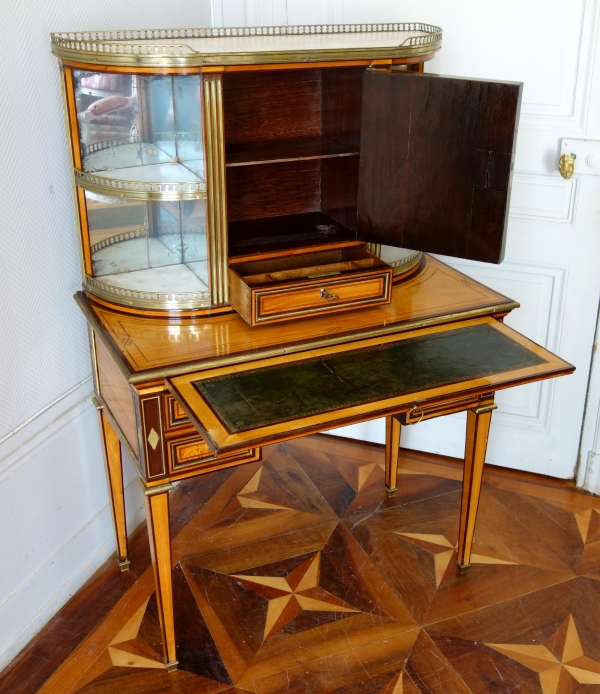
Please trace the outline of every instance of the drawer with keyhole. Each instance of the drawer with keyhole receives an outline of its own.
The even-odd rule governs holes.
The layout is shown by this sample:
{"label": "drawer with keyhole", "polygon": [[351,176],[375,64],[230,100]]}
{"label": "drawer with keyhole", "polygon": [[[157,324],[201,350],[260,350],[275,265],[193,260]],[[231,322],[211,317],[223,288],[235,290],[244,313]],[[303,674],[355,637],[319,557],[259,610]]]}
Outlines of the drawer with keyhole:
{"label": "drawer with keyhole", "polygon": [[391,296],[393,268],[362,247],[348,247],[334,250],[231,264],[229,270],[230,292],[230,303],[249,324],[256,325],[275,322],[324,313],[390,303]]}

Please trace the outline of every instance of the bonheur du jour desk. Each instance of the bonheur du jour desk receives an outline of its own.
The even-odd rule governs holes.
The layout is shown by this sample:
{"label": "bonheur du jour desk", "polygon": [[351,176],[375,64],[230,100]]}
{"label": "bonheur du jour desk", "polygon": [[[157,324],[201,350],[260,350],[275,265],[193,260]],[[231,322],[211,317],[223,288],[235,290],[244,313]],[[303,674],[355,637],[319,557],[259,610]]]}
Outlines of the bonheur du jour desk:
{"label": "bonheur du jour desk", "polygon": [[385,477],[388,494],[394,495],[401,426],[460,411],[468,411],[458,553],[459,570],[465,571],[469,564],[489,428],[496,390],[573,372],[575,368],[501,323],[503,317],[519,304],[470,279],[426,254],[416,273],[393,288],[391,304],[343,314],[326,315],[252,328],[236,313],[228,311],[197,317],[168,318],[142,317],[78,293],[77,300],[90,325],[97,407],[100,417],[119,560],[122,570],[129,568],[123,488],[121,445],[134,462],[145,494],[147,520],[166,664],[171,671],[177,668],[171,575],[172,568],[169,525],[169,495],[174,481],[260,459],[261,446],[378,417],[386,416],[386,456]]}
{"label": "bonheur du jour desk", "polygon": [[458,562],[462,571],[468,567],[495,390],[571,372],[574,368],[502,324],[502,317],[519,305],[423,254],[432,253],[490,263],[503,261],[522,83],[429,74],[424,67],[441,47],[442,29],[426,22],[66,32],[52,34],[52,49],[60,63],[77,210],[84,292],[77,299],[90,324],[95,384],[121,568],[129,567],[120,448],[125,448],[136,466],[144,491],[166,668],[176,670],[168,497],[173,481],[260,459],[262,446],[384,415],[387,422],[386,487],[394,495],[401,426],[462,410],[468,411]]}

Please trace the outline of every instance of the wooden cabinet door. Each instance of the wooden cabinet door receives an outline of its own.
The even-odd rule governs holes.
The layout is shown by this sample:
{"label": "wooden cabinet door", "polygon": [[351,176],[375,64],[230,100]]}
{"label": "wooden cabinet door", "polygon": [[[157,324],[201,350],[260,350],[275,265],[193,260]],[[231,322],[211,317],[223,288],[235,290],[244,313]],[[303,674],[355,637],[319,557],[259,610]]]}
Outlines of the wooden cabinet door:
{"label": "wooden cabinet door", "polygon": [[358,236],[365,241],[408,248],[474,260],[499,263],[503,257],[513,158],[522,88],[522,83],[485,81],[477,79],[446,77],[424,73],[370,70],[364,74],[358,206]]}

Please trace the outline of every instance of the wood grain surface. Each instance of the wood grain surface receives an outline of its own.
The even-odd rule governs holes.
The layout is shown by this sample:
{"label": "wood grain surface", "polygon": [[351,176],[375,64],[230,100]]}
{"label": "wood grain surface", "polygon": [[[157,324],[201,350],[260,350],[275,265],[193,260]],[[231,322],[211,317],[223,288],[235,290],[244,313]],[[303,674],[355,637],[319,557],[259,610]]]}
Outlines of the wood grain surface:
{"label": "wood grain surface", "polygon": [[[265,445],[372,419],[411,411],[416,404],[427,405],[454,401],[469,395],[489,395],[500,389],[572,373],[575,367],[492,318],[485,317],[388,336],[279,356],[264,360],[192,372],[168,378],[166,383],[214,452],[232,451],[244,447]],[[429,339],[435,347],[427,346]]]}
{"label": "wood grain surface", "polygon": [[136,429],[136,417],[132,390],[123,374],[116,364],[110,353],[102,342],[98,339],[94,340],[98,367],[99,389],[102,396],[117,420],[122,431],[134,452],[138,452]]}
{"label": "wood grain surface", "polygon": [[227,202],[228,220],[232,222],[241,220],[294,214],[319,210],[321,201],[321,162],[318,158],[249,167],[234,167],[226,169]]}
{"label": "wood grain surface", "polygon": [[522,85],[518,83],[498,82],[389,71],[369,71],[364,76],[358,216],[358,237],[373,243],[381,243],[476,260],[499,263],[503,256],[509,197],[509,188]]}
{"label": "wood grain surface", "polygon": [[[287,255],[299,255],[301,251],[309,252],[323,246],[330,247],[336,243],[362,243],[356,241],[356,234],[351,227],[347,227],[339,220],[319,211],[314,211],[229,222],[228,236],[230,262],[237,262],[239,256],[250,257],[259,253],[263,260],[268,254]],[[329,160],[321,165],[329,164]]]}
{"label": "wood grain surface", "polygon": [[226,167],[246,166],[287,161],[319,159],[354,156],[358,156],[358,148],[347,146],[327,137],[314,137],[277,141],[255,142],[232,145],[226,149]]}
{"label": "wood grain surface", "polygon": [[160,627],[144,531],[131,538],[132,574],[119,574],[113,559],[78,593],[0,677],[1,694],[99,694],[155,692],[163,694],[256,693],[298,694],[311,691],[333,694],[506,694],[511,691],[535,694],[591,694],[600,688],[600,643],[596,635],[600,609],[600,500],[565,482],[493,467],[486,467],[469,574],[461,576],[456,569],[462,464],[454,460],[400,449],[396,498],[389,499],[384,487],[384,451],[382,446],[318,435],[265,450],[265,462],[182,483],[171,497],[173,572],[178,672],[168,675],[161,665]]}
{"label": "wood grain surface", "polygon": [[224,74],[223,91],[223,102],[225,125],[226,146],[243,143],[318,137],[321,135],[321,70],[317,69],[300,70],[262,71]]}
{"label": "wood grain surface", "polygon": [[115,357],[127,364],[133,381],[146,381],[176,372],[179,365],[188,370],[224,363],[229,359],[241,360],[269,354],[308,348],[316,342],[346,341],[378,332],[398,332],[417,326],[462,319],[465,315],[505,313],[518,305],[506,297],[480,284],[432,257],[426,257],[421,270],[402,283],[394,285],[391,304],[374,308],[363,308],[351,313],[313,317],[278,325],[253,328],[234,312],[199,318],[182,318],[175,321],[165,318],[135,316],[94,303],[81,294],[77,299],[100,338]]}

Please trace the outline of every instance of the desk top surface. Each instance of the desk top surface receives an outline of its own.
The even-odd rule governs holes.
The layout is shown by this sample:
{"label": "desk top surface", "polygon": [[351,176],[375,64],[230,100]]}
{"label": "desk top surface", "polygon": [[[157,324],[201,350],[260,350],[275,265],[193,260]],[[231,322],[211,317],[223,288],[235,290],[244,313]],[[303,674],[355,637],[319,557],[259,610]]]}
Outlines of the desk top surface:
{"label": "desk top surface", "polygon": [[300,353],[195,372],[167,379],[168,387],[205,438],[216,451],[234,450],[246,446],[263,445],[372,418],[409,411],[418,404],[456,403],[457,399],[483,396],[491,398],[496,390],[569,373],[575,370],[573,366],[491,317],[482,317],[393,335],[379,336],[358,342],[321,348]]}
{"label": "desk top surface", "polygon": [[416,336],[397,342],[368,347],[293,363],[287,363],[219,376],[193,383],[200,394],[212,407],[230,432],[237,432],[315,414],[468,380],[547,363],[545,359],[524,347],[490,325],[481,323],[454,330]]}
{"label": "desk top surface", "polygon": [[82,294],[77,294],[77,300],[97,335],[101,338],[132,383],[144,383],[195,370],[303,351],[317,347],[342,343],[480,316],[502,314],[518,307],[517,303],[475,281],[434,258],[425,255],[421,270],[407,280],[394,286],[391,304],[293,321],[289,323],[251,327],[235,312],[190,318],[141,317],[107,308],[94,302]]}

